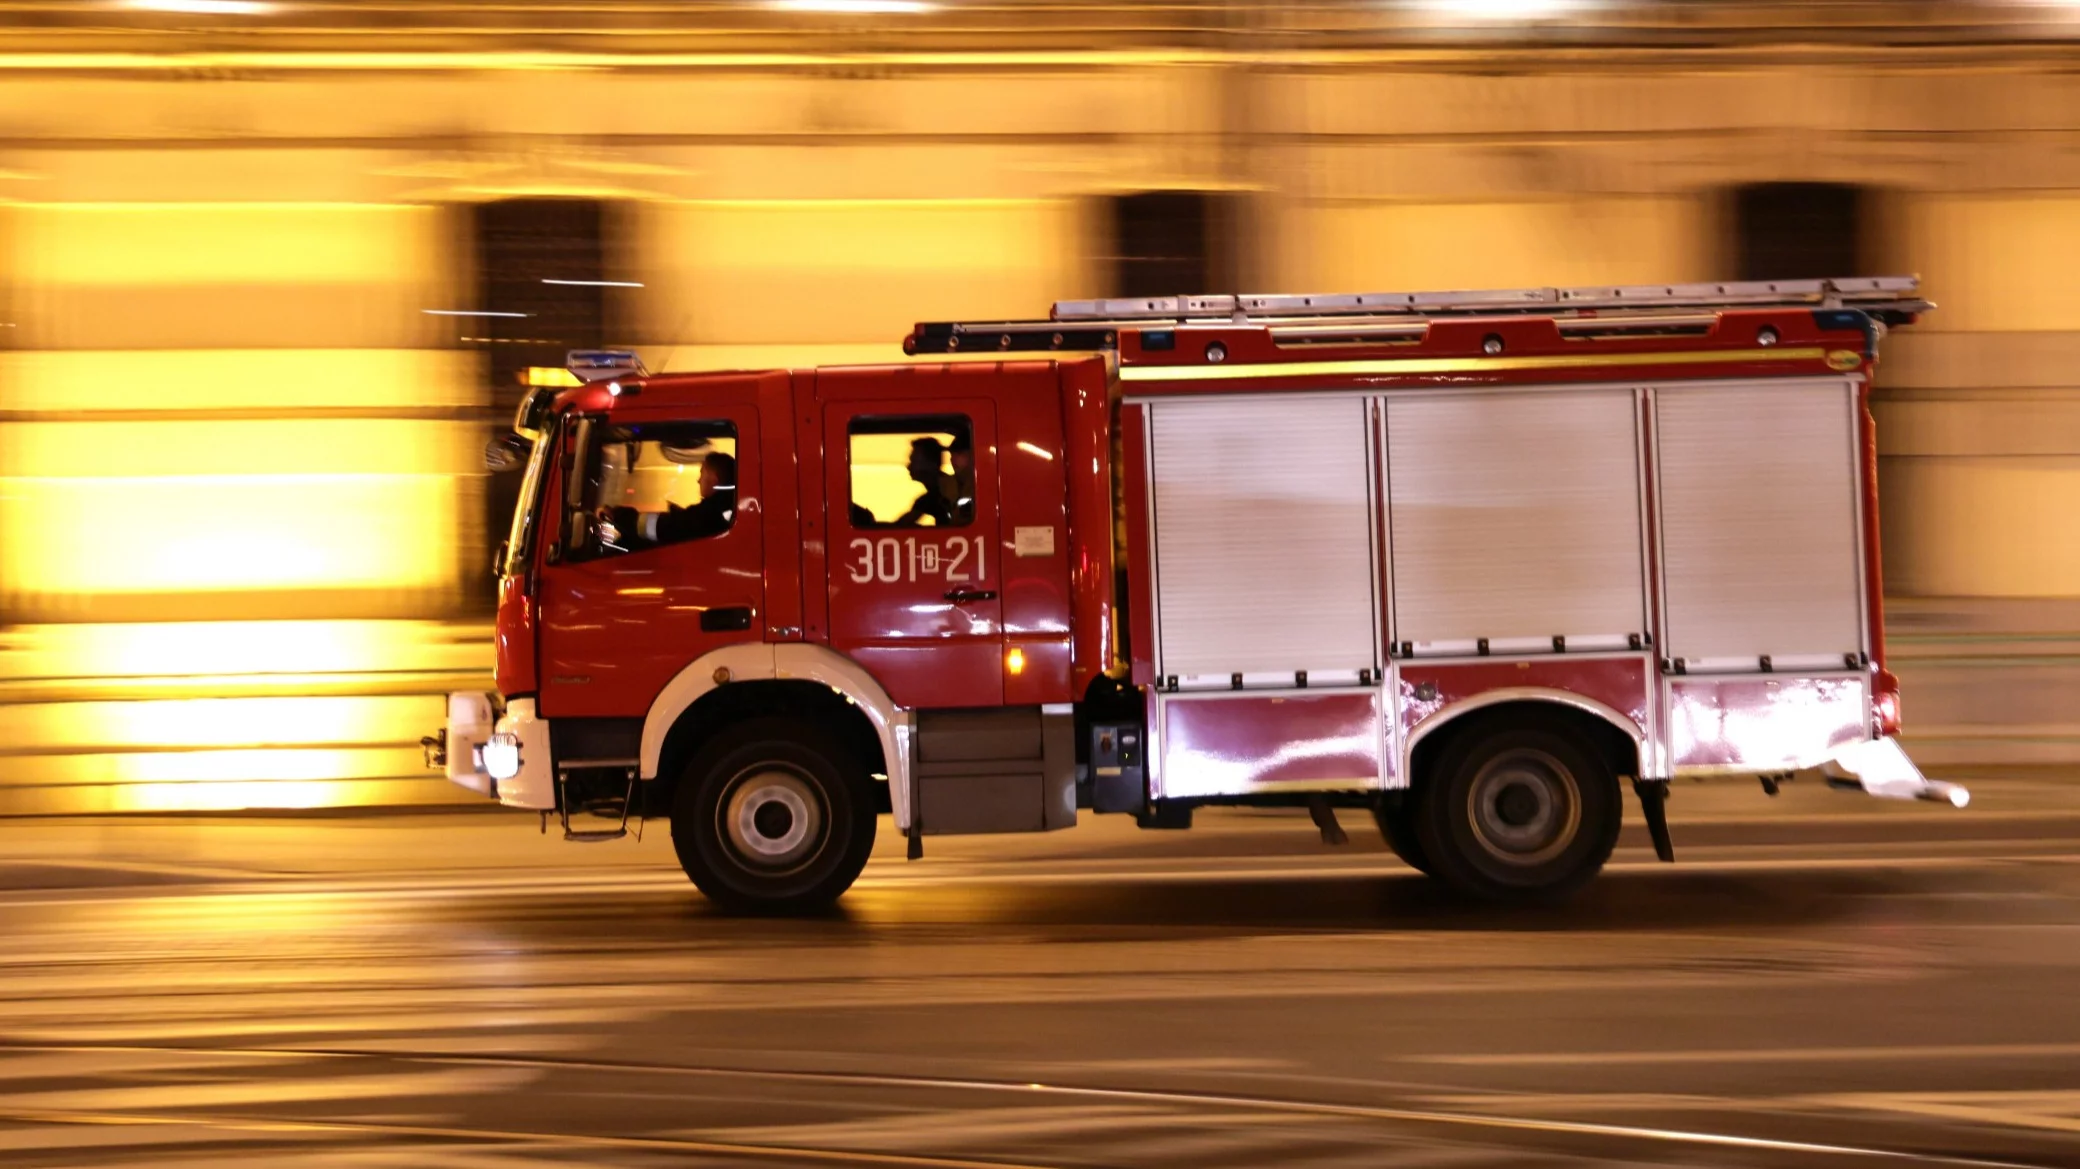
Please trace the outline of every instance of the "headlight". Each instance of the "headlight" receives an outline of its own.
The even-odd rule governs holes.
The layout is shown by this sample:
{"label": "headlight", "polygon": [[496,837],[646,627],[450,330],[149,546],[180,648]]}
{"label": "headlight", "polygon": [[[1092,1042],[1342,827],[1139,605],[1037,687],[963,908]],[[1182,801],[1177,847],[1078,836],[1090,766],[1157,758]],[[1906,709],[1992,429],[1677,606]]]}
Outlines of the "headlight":
{"label": "headlight", "polygon": [[521,764],[519,741],[516,734],[500,732],[491,735],[489,739],[479,750],[479,760],[484,771],[495,780],[508,780],[518,774]]}

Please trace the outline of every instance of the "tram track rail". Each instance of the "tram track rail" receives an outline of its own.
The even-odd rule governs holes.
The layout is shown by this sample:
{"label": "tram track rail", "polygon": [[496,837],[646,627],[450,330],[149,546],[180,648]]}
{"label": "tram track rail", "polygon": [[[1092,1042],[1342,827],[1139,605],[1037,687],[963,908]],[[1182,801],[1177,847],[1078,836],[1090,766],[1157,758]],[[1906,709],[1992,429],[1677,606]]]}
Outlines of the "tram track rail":
{"label": "tram track rail", "polygon": [[[1591,1141],[1619,1141],[1642,1155],[1680,1150],[1777,1154],[1809,1163],[1930,1165],[1980,1169],[2054,1169],[2056,1162],[1982,1158],[1932,1150],[1788,1139],[1695,1129],[1323,1100],[1240,1092],[1121,1087],[994,1078],[652,1062],[514,1054],[464,1054],[405,1049],[356,1049],[314,1046],[248,1047],[175,1044],[21,1043],[0,1040],[0,1054],[83,1054],[192,1055],[256,1061],[333,1061],[717,1080],[817,1086],[830,1089],[930,1092],[1177,1109],[1217,1116],[1253,1112],[1390,1125],[1398,1137],[1421,1133],[1475,1135],[1489,1142],[1514,1136],[1560,1142],[1563,1154]],[[374,1137],[659,1152],[698,1157],[737,1157],[839,1165],[879,1165],[928,1169],[1061,1169],[1043,1162],[658,1135],[643,1136],[285,1116],[208,1109],[120,1110],[17,1108],[0,1103],[0,1122],[92,1125],[201,1125],[253,1131],[333,1132]]]}

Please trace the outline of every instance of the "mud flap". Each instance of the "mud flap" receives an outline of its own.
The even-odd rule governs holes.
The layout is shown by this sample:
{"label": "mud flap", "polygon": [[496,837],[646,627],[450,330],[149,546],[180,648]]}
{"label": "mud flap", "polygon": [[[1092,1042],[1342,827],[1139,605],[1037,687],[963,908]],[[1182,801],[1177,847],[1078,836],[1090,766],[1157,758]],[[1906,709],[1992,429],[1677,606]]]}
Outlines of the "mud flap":
{"label": "mud flap", "polygon": [[1666,816],[1665,804],[1668,797],[1669,782],[1665,780],[1634,779],[1633,783],[1657,858],[1661,863],[1672,863],[1674,859],[1670,832]]}

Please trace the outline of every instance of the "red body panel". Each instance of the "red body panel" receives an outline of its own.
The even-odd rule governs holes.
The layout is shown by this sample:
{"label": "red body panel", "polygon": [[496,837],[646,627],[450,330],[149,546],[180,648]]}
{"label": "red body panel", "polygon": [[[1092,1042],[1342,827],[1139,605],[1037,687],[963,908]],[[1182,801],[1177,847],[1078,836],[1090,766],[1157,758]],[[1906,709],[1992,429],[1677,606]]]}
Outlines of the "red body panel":
{"label": "red body panel", "polygon": [[1065,364],[1060,368],[1064,443],[1063,472],[1066,480],[1071,631],[1070,689],[1075,696],[1084,695],[1093,679],[1113,666],[1116,575],[1114,536],[1111,389],[1105,360],[1094,358]]}
{"label": "red body panel", "polygon": [[1161,702],[1162,795],[1169,798],[1199,794],[1228,793],[1263,784],[1377,786],[1383,774],[1382,714],[1377,690],[1359,691],[1269,694],[1221,693],[1165,696]]}
{"label": "red body panel", "polygon": [[536,609],[534,597],[527,588],[526,574],[501,578],[499,585],[499,600],[494,626],[495,656],[494,683],[499,693],[508,697],[535,694],[538,684],[536,670]]}
{"label": "red body panel", "polygon": [[797,518],[799,534],[798,558],[805,640],[821,643],[829,639],[829,595],[826,587],[830,514],[826,494],[826,453],[823,447],[823,423],[817,395],[817,374],[813,370],[793,374],[790,398],[792,407],[791,430],[796,452],[796,484],[801,504]]}
{"label": "red body panel", "polygon": [[[1728,377],[1838,376],[1861,367],[1866,340],[1860,329],[1821,329],[1810,310],[1723,311],[1703,334],[1582,339],[1565,336],[1554,319],[1541,317],[1435,319],[1419,341],[1282,345],[1262,326],[1191,326],[1176,329],[1173,349],[1143,350],[1139,331],[1124,331],[1119,338],[1122,364],[1130,368],[1165,367],[1197,367],[1215,371],[1208,379],[1143,380],[1134,385],[1133,394],[1260,392],[1269,377],[1285,388],[1391,388],[1399,386],[1484,385],[1624,380],[1650,381]],[[1333,362],[1408,363],[1406,372],[1389,367],[1363,372],[1316,372],[1305,366]],[[1206,361],[1207,346],[1217,342],[1226,348],[1219,366]],[[1756,339],[1765,325],[1778,333],[1778,343],[1760,347]],[[1500,354],[1484,355],[1484,341],[1494,335],[1504,344]],[[1295,367],[1289,376],[1278,375],[1280,364]],[[1251,377],[1236,376],[1245,367]]]}
{"label": "red body panel", "polygon": [[1018,650],[1023,667],[1015,672],[1007,668],[1004,680],[1004,704],[1009,705],[1059,704],[1071,701],[1071,666],[1072,646],[1069,637],[1045,639],[1023,637],[1007,639],[1007,654],[1012,647]]}
{"label": "red body panel", "polygon": [[[1004,703],[1067,703],[1077,696],[1071,680],[1071,536],[1068,530],[1065,447],[1060,374],[1052,362],[1021,362],[981,368],[984,378],[975,383],[995,401],[998,419],[1001,544],[996,556],[1003,568],[1003,624],[1006,650],[1016,647],[1024,653],[1025,666],[1017,676],[1006,674]],[[979,367],[958,366],[964,373]]]}
{"label": "red body panel", "polygon": [[[706,378],[698,407],[691,409],[637,396],[617,405],[613,417],[627,422],[702,418],[727,419],[736,426],[739,454],[736,519],[728,531],[715,537],[578,562],[540,566],[539,697],[545,717],[640,717],[671,678],[702,654],[729,644],[761,640],[765,624],[767,572],[763,459],[748,456],[766,451],[762,414],[784,407],[786,374]],[[711,610],[749,608],[752,626],[747,630],[709,631],[702,628],[703,614]],[[792,535],[792,523],[785,523],[780,534]],[[560,473],[551,488],[561,489]]]}
{"label": "red body panel", "polygon": [[[831,646],[866,665],[898,705],[932,709],[1071,701],[1070,536],[1067,528],[1063,420],[1056,363],[1043,361],[820,371],[817,377],[819,498],[827,510],[818,522],[830,533],[822,555],[804,554],[805,578],[814,582],[821,558],[828,583],[822,627]],[[847,429],[853,418],[936,413],[964,413],[975,428],[977,494],[974,523],[961,529],[858,529],[828,501],[848,499]],[[968,601],[948,599],[955,586],[993,595]],[[1015,676],[1006,673],[1005,654],[1016,648],[1023,666]]]}
{"label": "red body panel", "polygon": [[1590,699],[1634,723],[1636,736],[1644,736],[1648,730],[1653,674],[1650,657],[1643,653],[1616,656],[1564,655],[1525,659],[1464,662],[1402,662],[1397,671],[1400,721],[1407,742],[1427,720],[1461,702],[1498,691],[1527,689],[1558,691]]}
{"label": "red body panel", "polygon": [[[847,428],[855,417],[959,412],[970,417],[974,430],[976,493],[973,524],[960,528],[858,529],[835,507],[827,508],[829,645],[865,665],[899,706],[930,708],[997,706],[1003,702],[1005,561],[999,522],[999,455],[995,404],[988,396],[968,396],[939,369],[925,367],[896,376],[873,370],[824,371],[818,375],[818,396],[823,405],[824,500],[850,499]],[[989,595],[957,603],[947,597],[957,587]]]}
{"label": "red body panel", "polygon": [[760,405],[761,518],[764,528],[766,603],[763,626],[765,641],[800,641],[806,624],[801,551],[806,539],[802,526],[804,515],[796,432],[790,420],[794,409],[792,375],[780,374],[761,380]]}
{"label": "red body panel", "polygon": [[1148,424],[1146,408],[1127,404],[1120,406],[1122,502],[1127,540],[1128,597],[1132,684],[1146,686],[1154,683],[1154,538],[1150,522],[1151,483],[1148,462]]}
{"label": "red body panel", "polygon": [[1859,389],[1857,411],[1860,428],[1861,450],[1859,473],[1862,504],[1864,568],[1866,592],[1867,634],[1872,664],[1882,672],[1886,662],[1883,617],[1882,566],[1880,548],[1878,474],[1878,451],[1875,419],[1869,405],[1870,383],[1867,379]]}

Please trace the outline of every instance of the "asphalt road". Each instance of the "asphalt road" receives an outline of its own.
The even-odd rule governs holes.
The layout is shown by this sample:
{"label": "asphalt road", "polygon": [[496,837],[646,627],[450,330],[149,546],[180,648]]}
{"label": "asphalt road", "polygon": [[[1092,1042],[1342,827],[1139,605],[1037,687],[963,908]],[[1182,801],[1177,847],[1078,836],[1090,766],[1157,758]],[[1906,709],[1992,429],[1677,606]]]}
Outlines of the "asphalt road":
{"label": "asphalt road", "polygon": [[1013,1165],[1017,1166],[2080,1165],[2080,809],[2014,798],[1984,810],[1894,809],[1824,793],[1775,820],[1770,811],[1676,817],[1682,864],[1657,867],[1634,831],[1601,882],[1557,911],[1506,911],[1454,905],[1355,829],[1347,849],[1323,848],[1301,818],[1230,815],[1186,835],[1107,827],[1046,839],[934,841],[923,863],[880,856],[838,914],[800,921],[720,918],[679,877],[660,831],[640,845],[576,846],[534,835],[532,820],[495,815],[0,824],[0,1166]]}

